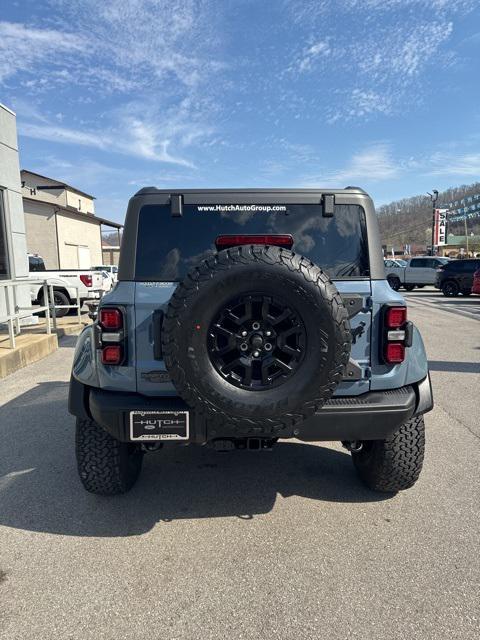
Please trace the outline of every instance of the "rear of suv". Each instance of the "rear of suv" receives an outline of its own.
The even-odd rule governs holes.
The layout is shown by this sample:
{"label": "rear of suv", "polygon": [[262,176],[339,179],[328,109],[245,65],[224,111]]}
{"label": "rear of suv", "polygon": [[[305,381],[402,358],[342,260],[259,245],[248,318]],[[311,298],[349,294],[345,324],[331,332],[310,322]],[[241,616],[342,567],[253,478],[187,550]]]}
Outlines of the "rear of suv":
{"label": "rear of suv", "polygon": [[77,343],[70,386],[69,411],[76,416],[76,453],[80,480],[89,492],[111,495],[129,490],[138,478],[144,453],[170,446],[207,445],[219,450],[268,450],[280,439],[296,438],[305,441],[341,441],[351,453],[359,477],[373,490],[393,492],[413,486],[419,475],[424,455],[424,415],[433,405],[426,353],[418,330],[408,319],[404,299],[387,285],[374,206],[368,195],[358,187],[336,190],[197,190],[174,192],[145,187],[129,201],[122,244],[117,286],[101,300],[97,323],[84,329]]}
{"label": "rear of suv", "polygon": [[436,269],[437,271],[435,286],[436,288],[441,290],[444,295],[448,297],[454,297],[460,294],[467,296],[471,294],[472,290],[474,274],[480,267],[480,259],[460,259],[456,260],[452,260]]}

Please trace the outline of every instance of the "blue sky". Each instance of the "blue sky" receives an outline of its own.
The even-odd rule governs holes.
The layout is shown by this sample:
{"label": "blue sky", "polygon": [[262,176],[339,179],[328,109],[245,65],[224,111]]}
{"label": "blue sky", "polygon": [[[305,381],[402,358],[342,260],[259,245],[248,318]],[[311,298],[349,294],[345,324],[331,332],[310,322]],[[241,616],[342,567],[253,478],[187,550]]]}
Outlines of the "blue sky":
{"label": "blue sky", "polygon": [[364,186],[378,203],[480,179],[480,2],[474,0],[122,0],[107,2],[96,0],[2,1],[0,12],[0,101],[17,111],[22,167],[68,182],[97,196],[97,214],[122,221],[128,198],[142,186],[174,187]]}

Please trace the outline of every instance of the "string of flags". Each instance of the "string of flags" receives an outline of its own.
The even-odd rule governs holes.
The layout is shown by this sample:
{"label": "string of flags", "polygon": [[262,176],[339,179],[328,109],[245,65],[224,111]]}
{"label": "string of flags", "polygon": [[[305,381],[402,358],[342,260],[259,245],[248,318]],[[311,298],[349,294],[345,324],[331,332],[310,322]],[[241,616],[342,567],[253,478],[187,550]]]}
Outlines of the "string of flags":
{"label": "string of flags", "polygon": [[461,221],[468,219],[476,218],[480,216],[480,194],[474,194],[476,195],[468,196],[460,200],[454,201],[444,205],[440,208],[444,208],[448,210],[448,221],[453,222]]}

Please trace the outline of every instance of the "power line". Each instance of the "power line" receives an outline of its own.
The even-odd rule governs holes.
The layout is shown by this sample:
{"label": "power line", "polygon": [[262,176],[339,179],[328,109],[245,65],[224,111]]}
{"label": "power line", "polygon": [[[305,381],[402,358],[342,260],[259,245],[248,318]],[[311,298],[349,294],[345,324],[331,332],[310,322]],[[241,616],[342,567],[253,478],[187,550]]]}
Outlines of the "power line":
{"label": "power line", "polygon": [[423,227],[427,230],[428,230],[428,223],[429,222],[425,221],[421,223],[405,229],[402,231],[388,234],[387,237],[390,238],[404,234],[416,229]]}

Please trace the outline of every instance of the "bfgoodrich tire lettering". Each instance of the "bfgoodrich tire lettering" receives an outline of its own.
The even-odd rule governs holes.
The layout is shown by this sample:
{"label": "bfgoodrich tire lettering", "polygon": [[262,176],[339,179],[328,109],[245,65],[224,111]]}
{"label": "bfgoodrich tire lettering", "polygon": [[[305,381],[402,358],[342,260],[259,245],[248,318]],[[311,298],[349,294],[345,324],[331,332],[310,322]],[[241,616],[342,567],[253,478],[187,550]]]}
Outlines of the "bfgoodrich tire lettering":
{"label": "bfgoodrich tire lettering", "polygon": [[78,472],[84,488],[91,493],[102,495],[114,495],[127,492],[135,483],[140,473],[142,464],[143,454],[136,445],[117,441],[92,420],[77,418],[76,429],[76,453]]}
{"label": "bfgoodrich tire lettering", "polygon": [[414,485],[420,474],[423,463],[425,448],[425,429],[423,416],[415,416],[403,424],[390,438],[383,440],[367,441],[363,443],[363,448],[358,452],[353,452],[352,457],[354,465],[359,476],[368,487],[378,492],[396,492],[409,488]]}
{"label": "bfgoodrich tire lettering", "polygon": [[[162,342],[165,363],[177,391],[188,404],[207,417],[210,424],[226,424],[235,429],[238,435],[258,432],[274,434],[303,420],[330,398],[342,377],[349,358],[351,338],[348,316],[338,291],[321,269],[302,257],[277,247],[250,245],[222,251],[195,267],[177,288],[171,300],[164,320]],[[269,389],[253,390],[238,387],[225,380],[213,366],[208,348],[210,327],[213,319],[232,299],[250,294],[284,298],[289,307],[300,317],[305,327],[307,346],[305,357],[295,373],[282,384]]]}

